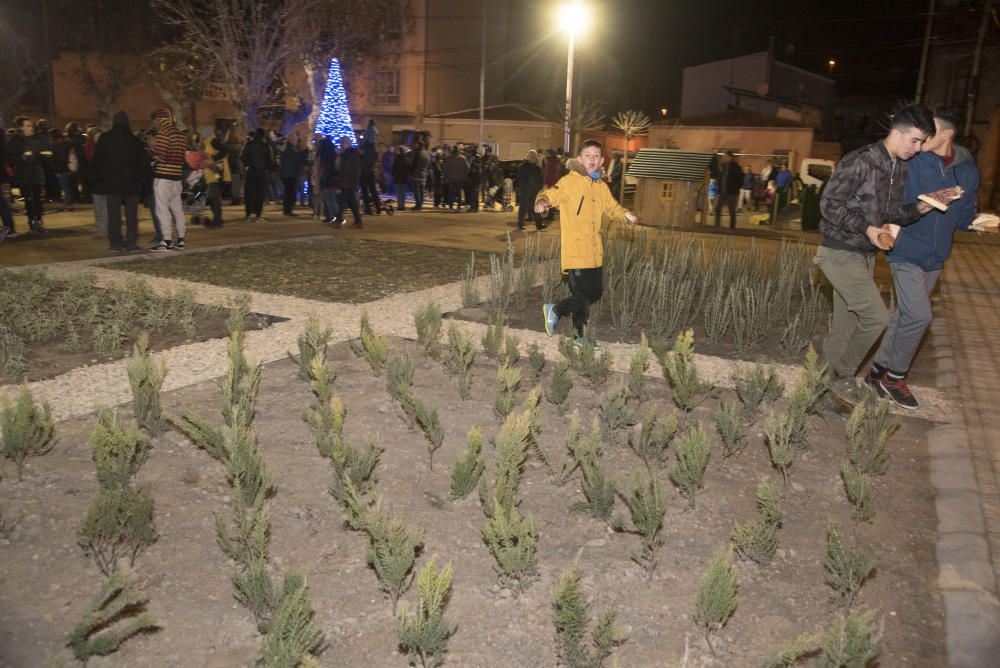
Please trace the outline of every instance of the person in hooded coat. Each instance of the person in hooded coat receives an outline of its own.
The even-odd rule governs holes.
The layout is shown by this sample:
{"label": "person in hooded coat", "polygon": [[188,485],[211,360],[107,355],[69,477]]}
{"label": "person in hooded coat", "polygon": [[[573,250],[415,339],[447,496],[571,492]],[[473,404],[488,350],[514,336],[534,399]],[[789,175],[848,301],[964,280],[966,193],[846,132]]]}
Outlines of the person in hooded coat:
{"label": "person in hooded coat", "polygon": [[[129,119],[125,111],[119,111],[114,115],[112,129],[102,134],[98,140],[92,164],[98,182],[102,184],[107,204],[108,237],[111,252],[140,251],[137,241],[138,223],[138,206],[144,179],[149,167],[145,144],[131,132]],[[125,207],[126,237],[123,245],[121,229],[121,206]]]}

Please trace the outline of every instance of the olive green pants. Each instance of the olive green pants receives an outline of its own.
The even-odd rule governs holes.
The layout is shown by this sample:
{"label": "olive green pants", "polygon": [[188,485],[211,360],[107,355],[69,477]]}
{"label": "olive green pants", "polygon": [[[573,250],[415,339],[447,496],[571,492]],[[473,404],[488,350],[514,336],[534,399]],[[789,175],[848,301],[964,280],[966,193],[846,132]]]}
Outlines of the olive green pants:
{"label": "olive green pants", "polygon": [[833,249],[820,246],[814,260],[833,287],[833,314],[829,332],[823,347],[824,356],[832,374],[837,377],[853,377],[875,343],[886,328],[888,321],[888,312],[874,279],[876,255],[867,256],[861,252]]}

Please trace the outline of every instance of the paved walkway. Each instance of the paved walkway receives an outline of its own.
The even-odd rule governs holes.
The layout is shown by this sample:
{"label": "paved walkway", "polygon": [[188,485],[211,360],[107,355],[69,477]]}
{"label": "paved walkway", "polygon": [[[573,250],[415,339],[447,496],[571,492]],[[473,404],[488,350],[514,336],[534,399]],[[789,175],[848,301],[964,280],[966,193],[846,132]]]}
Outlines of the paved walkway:
{"label": "paved walkway", "polygon": [[[939,526],[939,584],[945,604],[950,665],[958,667],[994,666],[1000,653],[1000,606],[997,583],[1000,572],[1000,414],[996,407],[1000,390],[1000,280],[1000,244],[990,239],[962,235],[944,275],[935,308],[937,317],[920,356],[925,387],[914,388],[920,398],[935,408],[921,414],[937,423],[927,434]],[[340,230],[360,238],[497,252],[502,250],[514,225],[513,215],[495,213],[463,214],[431,211],[370,219],[363,230]],[[295,340],[307,315],[315,314],[335,326],[335,340],[347,340],[356,336],[359,307],[254,293],[254,308],[291,320],[248,335],[248,355],[268,363],[296,349]],[[61,260],[76,260],[50,266],[53,273],[79,272],[85,258],[107,259],[106,244],[90,231],[87,212],[65,215],[52,240],[28,239],[0,245],[0,266],[50,263]],[[90,412],[97,406],[128,402],[130,396],[125,378],[124,361],[75,371],[54,381],[33,384],[39,395],[61,400],[56,412],[61,418]],[[235,223],[220,230],[193,229],[189,236],[193,249],[330,234],[324,226],[308,218],[280,219],[260,224]],[[461,304],[457,284],[451,284],[408,295],[398,295],[366,305],[377,331],[413,338],[412,311],[417,304],[433,300],[448,310]],[[166,353],[172,367],[165,389],[173,389],[219,376],[225,365],[225,345],[219,340],[178,347]],[[699,359],[708,376],[723,385],[728,382],[727,363],[708,357]],[[554,339],[523,330],[516,333],[524,346],[538,341],[550,357],[558,356]],[[233,294],[233,290],[197,285],[198,298],[220,304]],[[712,242],[735,236],[747,240],[748,230],[733,234],[702,228],[693,233]],[[755,230],[757,242],[772,250],[782,235],[770,230]],[[611,346],[618,369],[625,369],[632,347],[624,344]],[[101,395],[66,392],[67,383],[103,389]],[[102,282],[120,279],[122,272],[102,268],[97,274]],[[478,343],[483,327],[474,323],[460,323]],[[157,287],[180,285],[182,281],[157,281]],[[792,234],[809,242],[817,240],[814,234]],[[795,369],[781,369],[789,377]],[[558,233],[555,227],[542,237]]]}

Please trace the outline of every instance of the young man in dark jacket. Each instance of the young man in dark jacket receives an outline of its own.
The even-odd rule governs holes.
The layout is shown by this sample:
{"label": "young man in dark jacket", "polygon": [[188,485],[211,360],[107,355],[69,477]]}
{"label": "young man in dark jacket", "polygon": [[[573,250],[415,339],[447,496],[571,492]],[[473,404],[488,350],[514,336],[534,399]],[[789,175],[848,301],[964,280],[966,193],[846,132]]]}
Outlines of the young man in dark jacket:
{"label": "young man in dark jacket", "polygon": [[[97,181],[101,183],[106,194],[108,221],[108,237],[111,251],[140,251],[137,241],[138,208],[147,162],[146,148],[143,142],[131,132],[127,112],[119,111],[114,115],[112,130],[102,134],[98,142],[92,164]],[[125,206],[126,238],[123,245],[121,233],[121,206]]]}
{"label": "young man in dark jacket", "polygon": [[244,148],[241,155],[241,161],[246,167],[244,190],[244,197],[245,213],[247,222],[260,222],[264,220],[261,215],[267,188],[267,173],[273,166],[273,155],[267,141],[266,134],[263,128],[258,128]]}
{"label": "young man in dark jacket", "polygon": [[722,209],[724,204],[729,207],[730,219],[730,229],[736,229],[736,214],[740,189],[743,181],[743,172],[732,151],[725,151],[723,162],[720,166],[718,179],[719,189],[719,199],[715,211],[715,226],[720,228]]}
{"label": "young man in dark jacket", "polygon": [[53,153],[47,136],[37,132],[34,122],[28,118],[19,118],[18,123],[21,134],[14,136],[9,145],[7,152],[14,164],[14,179],[24,196],[30,234],[43,235],[48,233],[43,224],[42,190],[46,182],[45,163],[52,161]]}
{"label": "young man in dark jacket", "polygon": [[951,202],[945,211],[931,210],[918,221],[900,231],[888,258],[892,270],[897,306],[865,380],[881,394],[888,397],[898,406],[912,410],[920,407],[904,380],[920,342],[932,319],[930,296],[952,248],[953,234],[956,229],[966,231],[976,215],[976,192],[979,185],[979,172],[971,153],[954,143],[955,135],[962,121],[960,109],[937,109],[934,114],[936,134],[925,142],[922,152],[909,162],[905,181],[905,202],[915,203],[919,194],[958,185],[962,190],[962,197]]}
{"label": "young man in dark jacket", "polygon": [[538,192],[542,189],[543,177],[542,170],[538,163],[538,157],[536,151],[532,150],[527,153],[526,157],[517,170],[517,200],[519,207],[517,224],[518,230],[523,230],[525,222],[529,216],[534,222],[536,229],[540,231],[544,228],[540,214],[534,211],[534,203]]}
{"label": "young man in dark jacket", "polygon": [[350,139],[344,137],[340,138],[341,147],[341,153],[338,159],[337,169],[338,175],[338,184],[340,188],[339,201],[342,219],[346,210],[350,209],[354,218],[353,228],[362,228],[363,224],[358,202],[357,192],[360,185],[361,173],[361,157],[358,150],[351,145]]}
{"label": "young man in dark jacket", "polygon": [[[893,115],[891,131],[885,139],[852,152],[842,158],[825,188],[820,204],[822,218],[820,223],[821,243],[814,260],[833,287],[833,316],[829,332],[824,344],[824,355],[831,374],[831,388],[837,398],[848,404],[855,404],[862,398],[854,374],[888,323],[888,313],[874,278],[877,251],[889,249],[881,225],[888,224],[903,226],[913,223],[932,208],[924,203],[905,203],[903,190],[906,179],[906,161],[918,154],[927,138],[934,135],[935,127],[930,111],[919,105],[909,105]],[[945,202],[953,192],[945,190],[931,194]]]}
{"label": "young man in dark jacket", "polygon": [[414,210],[422,210],[425,198],[425,190],[428,172],[430,165],[430,155],[424,146],[422,142],[417,142],[411,154],[412,166],[410,180],[410,186],[415,200]]}

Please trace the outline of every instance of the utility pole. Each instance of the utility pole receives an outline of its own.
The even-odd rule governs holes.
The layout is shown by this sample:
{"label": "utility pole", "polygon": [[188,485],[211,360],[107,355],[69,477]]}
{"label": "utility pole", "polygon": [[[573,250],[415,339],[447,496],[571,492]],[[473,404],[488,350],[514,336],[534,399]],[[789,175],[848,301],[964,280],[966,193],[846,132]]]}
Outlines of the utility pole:
{"label": "utility pole", "polygon": [[482,0],[481,55],[480,87],[479,94],[480,98],[479,123],[479,148],[483,148],[485,140],[485,91],[486,69],[487,18],[487,4],[486,0]]}
{"label": "utility pole", "polygon": [[985,0],[981,22],[974,54],[972,70],[967,91],[965,124],[963,130],[963,136],[971,135],[971,128],[978,89],[978,82],[982,49],[986,33],[992,14],[992,0]]}
{"label": "utility pole", "polygon": [[915,99],[915,103],[920,104],[922,100],[923,91],[925,80],[927,62],[932,31],[936,0],[929,0],[929,7],[920,62]]}

